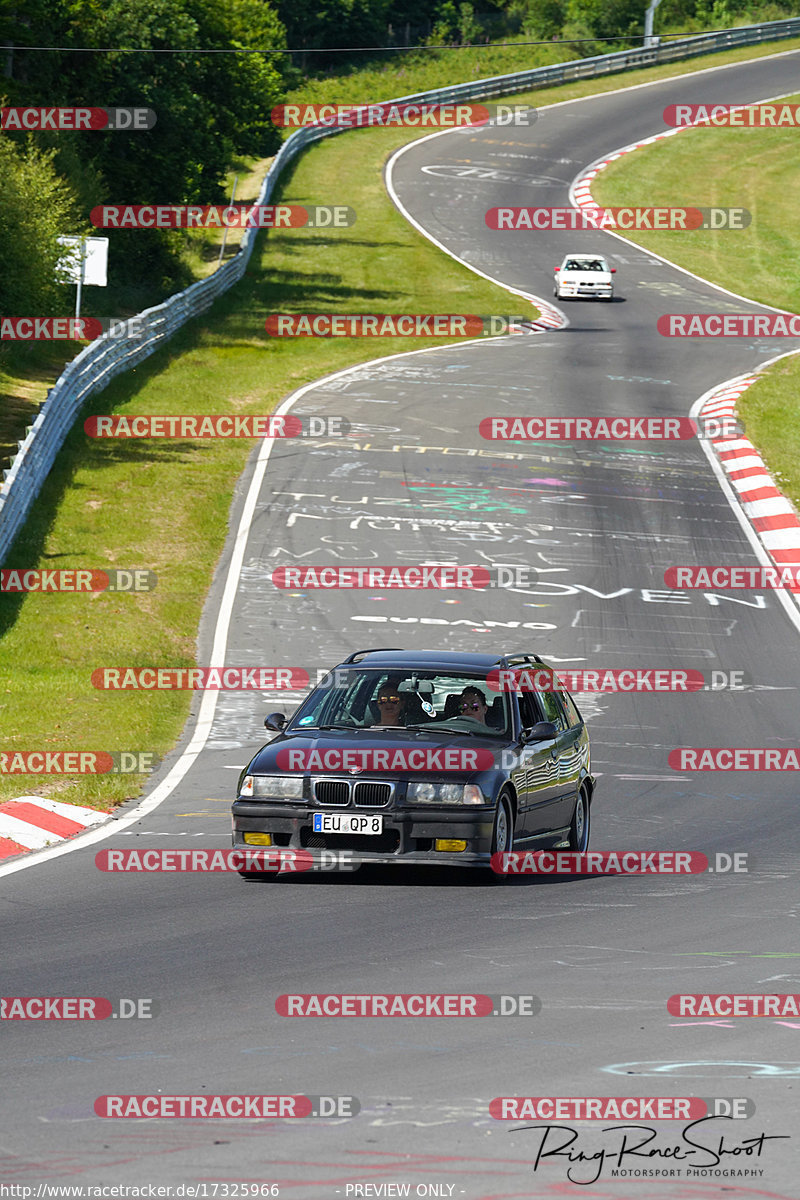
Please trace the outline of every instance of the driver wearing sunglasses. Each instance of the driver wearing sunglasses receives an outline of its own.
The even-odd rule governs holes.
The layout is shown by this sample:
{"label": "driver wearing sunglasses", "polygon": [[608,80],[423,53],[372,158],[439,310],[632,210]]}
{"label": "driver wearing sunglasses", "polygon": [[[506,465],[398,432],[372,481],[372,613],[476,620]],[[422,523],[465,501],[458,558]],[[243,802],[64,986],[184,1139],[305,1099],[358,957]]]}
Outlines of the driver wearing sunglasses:
{"label": "driver wearing sunglasses", "polygon": [[487,724],[486,716],[488,707],[484,695],[478,687],[468,687],[462,690],[458,705],[458,713],[463,716],[472,718],[482,723]]}
{"label": "driver wearing sunglasses", "polygon": [[387,726],[398,726],[403,724],[406,705],[406,696],[398,692],[399,680],[395,679],[390,679],[380,688],[376,699],[380,712],[380,725]]}

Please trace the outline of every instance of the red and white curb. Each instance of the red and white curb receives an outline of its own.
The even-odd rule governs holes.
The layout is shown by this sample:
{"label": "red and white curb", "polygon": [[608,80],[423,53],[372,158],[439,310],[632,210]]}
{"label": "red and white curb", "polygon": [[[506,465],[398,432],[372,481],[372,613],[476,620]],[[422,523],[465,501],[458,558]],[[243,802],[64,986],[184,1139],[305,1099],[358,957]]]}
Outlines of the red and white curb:
{"label": "red and white curb", "polygon": [[591,208],[602,212],[602,207],[593,198],[591,192],[591,185],[596,176],[613,162],[636,150],[674,135],[691,126],[683,126],[665,131],[621,148],[605,158],[597,160],[588,167],[573,183],[570,189],[570,200],[578,208]]}
{"label": "red and white curb", "polygon": [[0,804],[0,861],[61,842],[108,818],[109,813],[80,806],[62,803],[36,796],[24,796]]}
{"label": "red and white curb", "polygon": [[[800,518],[791,502],[780,492],[755,445],[747,438],[711,440],[711,444],[731,486],[734,490],[744,513],[775,565],[800,564]],[[708,394],[699,411],[700,417],[734,417],[737,399],[760,377],[757,372],[721,385]]]}
{"label": "red and white curb", "polygon": [[[800,518],[792,503],[785,497],[775,483],[757,449],[748,438],[734,439],[711,439],[711,447],[737,500],[759,543],[775,565],[800,564]],[[592,196],[591,185],[596,176],[611,163],[636,150],[674,135],[685,129],[707,124],[703,121],[668,130],[621,148],[612,154],[591,164],[574,182],[570,190],[570,200],[577,207],[603,211]],[[759,371],[722,383],[701,398],[697,411],[692,410],[693,417],[735,417],[736,401],[760,376]]]}
{"label": "red and white curb", "polygon": [[514,331],[529,334],[546,332],[565,327],[567,323],[565,316],[561,311],[538,296],[535,303],[540,310],[540,315],[535,321],[514,323],[511,327]]}

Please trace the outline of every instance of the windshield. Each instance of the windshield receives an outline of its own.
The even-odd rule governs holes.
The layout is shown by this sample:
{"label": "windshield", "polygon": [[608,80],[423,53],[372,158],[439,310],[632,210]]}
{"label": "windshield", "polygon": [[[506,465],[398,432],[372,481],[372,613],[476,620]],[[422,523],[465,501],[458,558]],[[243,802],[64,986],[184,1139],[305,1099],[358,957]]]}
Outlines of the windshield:
{"label": "windshield", "polygon": [[608,267],[604,260],[598,259],[575,259],[567,261],[566,270],[585,271],[608,271]]}
{"label": "windshield", "polygon": [[484,676],[472,676],[430,671],[393,671],[365,669],[338,672],[338,687],[333,674],[317,688],[295,714],[286,729],[299,731],[308,728],[333,727],[346,729],[415,728],[435,727],[436,731],[499,737],[509,737],[510,715],[507,695],[494,693],[487,685]]}

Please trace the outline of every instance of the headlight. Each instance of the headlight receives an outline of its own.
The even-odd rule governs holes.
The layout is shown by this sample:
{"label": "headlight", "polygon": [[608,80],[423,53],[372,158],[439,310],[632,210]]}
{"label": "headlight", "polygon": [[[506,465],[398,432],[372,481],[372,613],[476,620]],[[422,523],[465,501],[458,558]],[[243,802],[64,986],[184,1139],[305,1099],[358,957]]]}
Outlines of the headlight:
{"label": "headlight", "polygon": [[239,795],[243,797],[252,797],[299,801],[303,800],[303,776],[271,776],[247,775],[243,780]]}
{"label": "headlight", "polygon": [[412,782],[407,785],[407,800],[412,803],[451,804],[483,804],[487,803],[478,785],[447,784],[424,782]]}

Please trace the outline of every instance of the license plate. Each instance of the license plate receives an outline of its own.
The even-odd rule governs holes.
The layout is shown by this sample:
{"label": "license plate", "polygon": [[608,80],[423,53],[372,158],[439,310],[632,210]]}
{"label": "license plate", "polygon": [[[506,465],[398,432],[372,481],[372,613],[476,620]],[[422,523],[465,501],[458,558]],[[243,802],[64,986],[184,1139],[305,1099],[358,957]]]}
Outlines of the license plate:
{"label": "license plate", "polygon": [[372,835],[380,835],[383,831],[383,817],[379,815],[374,815],[338,813],[314,813],[313,818],[313,832],[330,833],[346,833]]}

